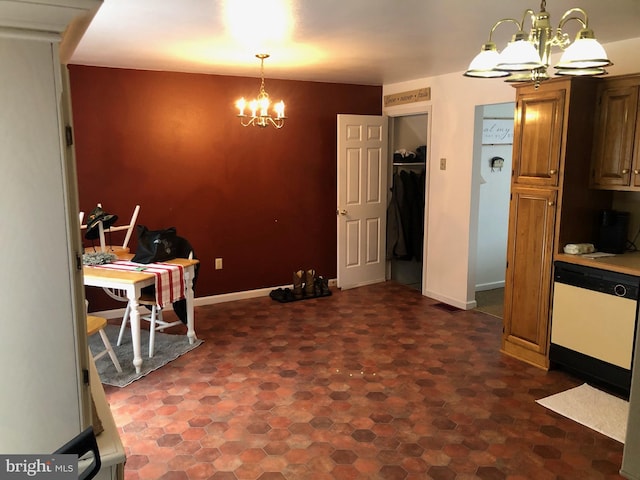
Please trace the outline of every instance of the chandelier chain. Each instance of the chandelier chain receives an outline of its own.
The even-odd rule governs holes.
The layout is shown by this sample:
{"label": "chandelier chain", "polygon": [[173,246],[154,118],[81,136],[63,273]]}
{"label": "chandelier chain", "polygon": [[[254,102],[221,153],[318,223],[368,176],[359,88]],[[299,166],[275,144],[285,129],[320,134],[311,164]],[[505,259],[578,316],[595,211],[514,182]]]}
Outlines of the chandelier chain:
{"label": "chandelier chain", "polygon": [[267,94],[265,89],[264,72],[264,59],[267,58],[263,55],[258,56],[261,60],[261,84],[259,92],[259,98],[263,98],[267,97],[268,99],[268,94]]}

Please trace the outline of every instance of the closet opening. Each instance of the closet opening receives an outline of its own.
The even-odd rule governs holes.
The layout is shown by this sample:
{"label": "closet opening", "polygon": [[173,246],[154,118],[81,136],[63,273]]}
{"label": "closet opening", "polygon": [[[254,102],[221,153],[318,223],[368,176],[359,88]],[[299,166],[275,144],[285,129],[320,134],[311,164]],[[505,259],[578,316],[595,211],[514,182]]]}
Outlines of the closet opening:
{"label": "closet opening", "polygon": [[412,287],[422,292],[423,270],[426,181],[428,118],[426,113],[389,117],[389,155],[391,156],[389,178],[389,200],[387,214],[387,278],[398,283]]}

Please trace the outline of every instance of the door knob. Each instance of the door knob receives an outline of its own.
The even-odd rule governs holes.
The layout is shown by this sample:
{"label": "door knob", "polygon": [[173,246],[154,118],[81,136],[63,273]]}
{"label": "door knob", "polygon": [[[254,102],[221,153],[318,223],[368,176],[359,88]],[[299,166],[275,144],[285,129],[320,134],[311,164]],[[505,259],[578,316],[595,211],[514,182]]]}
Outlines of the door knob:
{"label": "door knob", "polygon": [[553,201],[549,201],[548,204],[548,206],[554,206],[555,204],[555,202]]}
{"label": "door knob", "polygon": [[634,174],[638,175],[639,173],[640,175],[640,170],[636,169],[634,170]]}
{"label": "door knob", "polygon": [[622,174],[627,174],[629,173],[629,169],[623,169],[622,172]]}
{"label": "door knob", "polygon": [[345,209],[339,209],[338,211],[337,209],[337,214],[343,215],[347,215],[347,210]]}
{"label": "door knob", "polygon": [[554,175],[558,172],[554,169],[550,169],[552,170],[549,170],[549,175]]}

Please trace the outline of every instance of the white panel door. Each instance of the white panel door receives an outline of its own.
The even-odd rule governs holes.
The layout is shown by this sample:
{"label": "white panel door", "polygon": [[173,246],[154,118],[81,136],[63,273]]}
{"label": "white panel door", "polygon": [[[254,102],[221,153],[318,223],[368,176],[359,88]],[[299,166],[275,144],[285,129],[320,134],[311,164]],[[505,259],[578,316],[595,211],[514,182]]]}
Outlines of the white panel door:
{"label": "white panel door", "polygon": [[386,218],[387,200],[387,118],[380,116],[356,115],[338,115],[338,151],[337,180],[338,184],[337,205],[337,284],[339,288],[350,288],[385,281]]}

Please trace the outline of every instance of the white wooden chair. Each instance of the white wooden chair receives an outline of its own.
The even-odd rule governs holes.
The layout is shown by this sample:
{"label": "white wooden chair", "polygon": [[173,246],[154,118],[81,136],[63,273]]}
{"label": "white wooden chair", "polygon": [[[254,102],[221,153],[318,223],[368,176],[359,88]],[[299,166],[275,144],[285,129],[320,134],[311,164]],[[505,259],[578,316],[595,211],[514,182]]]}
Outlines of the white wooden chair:
{"label": "white wooden chair", "polygon": [[[109,230],[112,232],[126,231],[122,246],[106,245],[105,232],[102,222],[98,224],[99,231],[100,247],[100,252],[112,252],[117,255],[129,252],[128,245],[138,217],[140,209],[140,205],[136,205],[131,216],[129,223],[125,225],[111,226]],[[129,306],[125,290],[113,289],[103,287],[103,289],[108,296],[118,301],[127,302],[127,306],[125,310],[124,319],[128,318]],[[82,210],[79,215],[81,230],[86,230],[87,225],[83,223],[85,213]],[[87,247],[84,251],[93,251],[93,247]],[[98,202],[97,206],[102,208],[102,204]],[[120,340],[117,344],[120,345]]]}
{"label": "white wooden chair", "polygon": [[[116,254],[129,252],[128,245],[135,226],[140,209],[140,205],[136,205],[134,209],[129,223],[124,225],[112,226],[109,229],[110,233],[122,231],[126,231],[124,240],[121,246],[117,245],[106,245],[105,230],[101,221],[98,225],[100,247],[100,251],[105,252],[109,251]],[[80,212],[79,215],[81,227],[81,230],[86,230],[87,225],[82,223],[84,218],[84,212]],[[102,208],[102,205],[98,202],[97,206]],[[89,248],[84,250],[91,250],[91,246]]]}
{"label": "white wooden chair", "polygon": [[[138,300],[138,304],[152,308],[150,314],[140,315],[140,320],[144,320],[149,322],[149,358],[152,358],[154,354],[155,334],[156,330],[162,332],[166,329],[173,326],[184,325],[180,319],[172,322],[168,322],[163,319],[162,311],[162,307],[157,304],[156,300],[155,293],[146,294],[144,292]],[[120,346],[124,335],[125,328],[128,323],[131,309],[128,302],[123,318],[116,346]],[[193,252],[192,250],[187,258],[193,259]]]}
{"label": "white wooden chair", "polygon": [[[162,332],[166,329],[174,326],[183,325],[182,320],[178,320],[171,322],[164,321],[162,313],[162,309],[156,302],[155,294],[142,294],[138,301],[139,305],[149,306],[151,310],[150,314],[140,315],[140,320],[144,320],[149,322],[149,358],[153,358],[155,345],[155,332],[158,331]],[[130,307],[128,303],[126,310],[121,326],[118,338],[117,345],[121,344],[126,326],[129,321]]]}
{"label": "white wooden chair", "polygon": [[107,324],[107,320],[102,317],[91,315],[87,315],[86,319],[87,325],[87,335],[90,336],[94,335],[95,333],[99,333],[103,342],[105,349],[92,357],[96,360],[107,354],[109,355],[116,369],[119,373],[122,372],[122,368],[107,336],[104,329]]}

